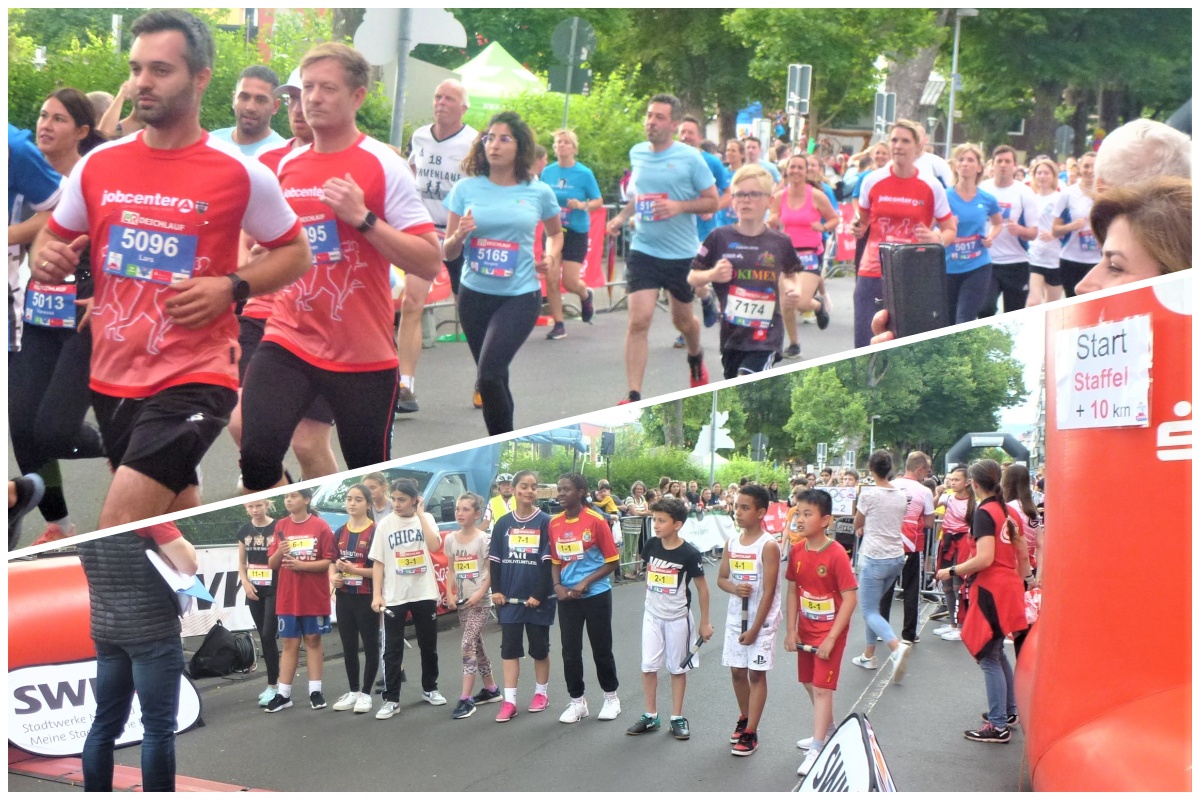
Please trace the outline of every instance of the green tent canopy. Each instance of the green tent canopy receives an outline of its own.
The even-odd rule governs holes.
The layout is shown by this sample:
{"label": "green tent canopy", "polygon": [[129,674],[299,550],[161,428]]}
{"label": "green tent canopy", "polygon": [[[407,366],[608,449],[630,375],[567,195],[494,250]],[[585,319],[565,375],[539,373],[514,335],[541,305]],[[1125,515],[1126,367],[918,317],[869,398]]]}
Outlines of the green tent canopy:
{"label": "green tent canopy", "polygon": [[527,91],[543,92],[546,88],[543,81],[524,67],[497,42],[492,42],[474,58],[456,69],[467,91],[470,107],[464,118],[466,123],[477,129],[482,129],[493,115],[505,109],[504,98],[517,96]]}

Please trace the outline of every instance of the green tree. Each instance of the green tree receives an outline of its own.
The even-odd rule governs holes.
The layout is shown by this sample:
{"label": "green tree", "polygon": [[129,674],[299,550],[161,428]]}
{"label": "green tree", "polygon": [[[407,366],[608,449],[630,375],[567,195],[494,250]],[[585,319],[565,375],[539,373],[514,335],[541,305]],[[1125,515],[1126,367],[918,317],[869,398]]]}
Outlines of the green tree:
{"label": "green tree", "polygon": [[878,54],[906,58],[941,38],[935,9],[855,8],[828,9],[784,8],[739,8],[727,14],[724,26],[753,53],[748,74],[762,82],[762,99],[781,108],[788,64],[800,61],[813,66],[812,96],[810,100],[809,128],[810,133],[841,118],[856,119],[870,111],[879,76],[873,65]]}
{"label": "green tree", "polygon": [[792,389],[790,398],[791,418],[783,429],[792,436],[792,452],[802,463],[815,462],[818,442],[827,442],[830,447],[829,458],[832,463],[834,454],[854,447],[867,422],[864,396],[860,390],[848,386],[833,366],[824,366],[803,371]]}
{"label": "green tree", "polygon": [[792,390],[799,381],[802,373],[791,373],[775,375],[765,379],[739,385],[731,389],[738,395],[746,416],[744,425],[747,438],[760,433],[768,436],[767,458],[785,460],[792,454],[793,436],[784,429],[792,415],[791,402]]}
{"label": "green tree", "polygon": [[[710,422],[712,409],[712,394],[702,394],[682,399],[682,425],[684,438],[683,447],[690,452],[695,446],[702,427]],[[736,449],[741,450],[750,443],[745,426],[746,417],[739,395],[732,389],[717,391],[718,411],[727,411],[730,415],[726,426],[735,443]],[[640,420],[648,441],[654,444],[667,444],[664,429],[672,423],[670,417],[675,401],[644,408]]]}

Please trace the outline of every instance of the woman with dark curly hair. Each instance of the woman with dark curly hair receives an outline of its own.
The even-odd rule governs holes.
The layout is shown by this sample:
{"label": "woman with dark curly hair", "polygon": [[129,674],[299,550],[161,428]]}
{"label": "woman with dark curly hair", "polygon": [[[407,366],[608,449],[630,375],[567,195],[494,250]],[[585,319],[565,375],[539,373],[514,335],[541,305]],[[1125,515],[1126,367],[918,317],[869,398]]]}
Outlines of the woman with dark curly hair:
{"label": "woman with dark curly hair", "polygon": [[[532,179],[535,141],[529,126],[514,112],[503,112],[493,117],[484,132],[477,138],[461,166],[465,177],[456,184],[444,203],[449,212],[443,256],[450,261],[465,253],[459,304],[460,319],[477,368],[477,385],[483,401],[483,412],[489,436],[513,430],[514,403],[509,388],[509,365],[535,326],[542,306],[538,275],[561,261],[563,238],[558,202],[549,185]],[[542,222],[547,236],[543,258],[535,264],[533,248],[537,222]]]}

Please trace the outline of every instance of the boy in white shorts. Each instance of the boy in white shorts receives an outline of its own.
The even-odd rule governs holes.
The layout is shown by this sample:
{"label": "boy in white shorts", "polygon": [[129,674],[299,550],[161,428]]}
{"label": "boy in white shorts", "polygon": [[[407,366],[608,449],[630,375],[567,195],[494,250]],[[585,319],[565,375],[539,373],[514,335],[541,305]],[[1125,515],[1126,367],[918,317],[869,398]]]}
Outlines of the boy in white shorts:
{"label": "boy in white shorts", "polygon": [[727,616],[722,664],[731,668],[732,683],[740,714],[730,739],[733,756],[750,756],[758,749],[757,729],[767,698],[767,671],[773,667],[773,650],[780,617],[780,599],[778,591],[780,548],[774,537],[762,528],[762,522],[769,508],[770,498],[766,489],[759,485],[749,484],[740,489],[735,505],[735,521],[742,534],[727,541],[719,571],[717,586],[730,594]]}
{"label": "boy in white shorts", "polygon": [[654,536],[642,546],[641,557],[646,569],[647,591],[642,634],[642,683],[647,711],[626,732],[630,735],[639,735],[660,729],[656,698],[659,672],[665,666],[671,674],[672,700],[671,731],[675,738],[682,740],[690,739],[690,727],[682,714],[687,672],[698,665],[697,657],[688,653],[695,634],[690,609],[691,593],[688,584],[693,581],[698,595],[700,610],[699,638],[706,642],[714,635],[709,616],[709,593],[703,572],[702,555],[694,546],[680,539],[679,532],[687,518],[687,511],[682,501],[669,497],[652,504]]}

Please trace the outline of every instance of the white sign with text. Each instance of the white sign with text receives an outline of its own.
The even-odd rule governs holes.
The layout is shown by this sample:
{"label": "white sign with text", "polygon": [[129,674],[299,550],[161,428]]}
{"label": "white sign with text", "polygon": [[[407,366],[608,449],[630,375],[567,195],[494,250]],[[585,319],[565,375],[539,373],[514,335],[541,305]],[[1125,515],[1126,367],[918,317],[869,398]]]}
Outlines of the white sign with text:
{"label": "white sign with text", "polygon": [[1140,315],[1117,321],[1100,323],[1094,326],[1058,331],[1055,343],[1055,360],[1057,395],[1056,417],[1058,429],[1149,427],[1150,370],[1154,358],[1150,315]]}

